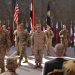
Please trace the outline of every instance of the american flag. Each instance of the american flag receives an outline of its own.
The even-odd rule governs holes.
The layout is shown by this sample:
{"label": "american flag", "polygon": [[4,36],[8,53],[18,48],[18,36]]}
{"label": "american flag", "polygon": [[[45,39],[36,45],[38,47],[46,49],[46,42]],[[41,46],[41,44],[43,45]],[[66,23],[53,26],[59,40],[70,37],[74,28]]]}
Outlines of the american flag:
{"label": "american flag", "polygon": [[18,21],[19,17],[18,19],[19,15],[19,8],[18,3],[16,3],[14,15],[14,21],[18,26]]}

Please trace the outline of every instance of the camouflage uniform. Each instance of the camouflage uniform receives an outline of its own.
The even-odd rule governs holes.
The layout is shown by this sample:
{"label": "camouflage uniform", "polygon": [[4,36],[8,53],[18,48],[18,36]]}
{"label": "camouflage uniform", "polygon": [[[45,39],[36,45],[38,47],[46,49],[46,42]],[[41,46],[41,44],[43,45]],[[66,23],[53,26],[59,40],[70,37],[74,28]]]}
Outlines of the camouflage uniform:
{"label": "camouflage uniform", "polygon": [[1,32],[0,30],[0,64],[1,72],[4,72],[4,59],[6,52],[6,50],[10,48],[11,44],[10,42],[10,38],[8,33],[2,30]]}
{"label": "camouflage uniform", "polygon": [[65,47],[65,56],[66,54],[66,53],[69,41],[69,33],[67,29],[62,29],[59,33],[60,38],[61,40],[60,39],[61,43],[63,43]]}
{"label": "camouflage uniform", "polygon": [[43,52],[45,44],[46,39],[45,34],[45,33],[41,31],[41,32],[38,33],[37,31],[33,34],[32,39],[32,43],[31,41],[32,45],[32,46],[34,49],[35,60],[36,66],[43,64],[42,63]]}
{"label": "camouflage uniform", "polygon": [[47,51],[47,55],[50,55],[50,50],[52,46],[52,39],[54,36],[54,34],[52,30],[47,31],[49,30],[45,31],[46,35],[46,42],[47,40],[46,45]]}
{"label": "camouflage uniform", "polygon": [[26,62],[27,60],[27,56],[26,49],[28,45],[28,43],[30,39],[29,37],[30,37],[28,33],[29,32],[22,30],[24,31],[18,31],[17,36],[17,42],[19,46],[19,50],[20,54],[19,64],[21,64],[21,61],[24,55]]}

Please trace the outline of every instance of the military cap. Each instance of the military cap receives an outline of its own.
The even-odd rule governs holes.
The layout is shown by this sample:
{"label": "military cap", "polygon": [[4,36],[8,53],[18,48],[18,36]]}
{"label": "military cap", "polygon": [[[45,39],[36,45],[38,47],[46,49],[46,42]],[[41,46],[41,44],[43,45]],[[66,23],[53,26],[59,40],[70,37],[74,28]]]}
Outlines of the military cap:
{"label": "military cap", "polygon": [[15,57],[10,57],[6,58],[7,62],[7,64],[12,64],[17,63],[17,59],[20,57],[17,56],[13,56]]}
{"label": "military cap", "polygon": [[20,23],[19,26],[23,26],[23,23]]}
{"label": "military cap", "polygon": [[2,27],[6,27],[6,25],[2,25]]}
{"label": "military cap", "polygon": [[10,70],[14,70],[18,67],[17,60],[19,57],[15,56],[16,57],[8,57],[7,59],[7,63],[6,67]]}

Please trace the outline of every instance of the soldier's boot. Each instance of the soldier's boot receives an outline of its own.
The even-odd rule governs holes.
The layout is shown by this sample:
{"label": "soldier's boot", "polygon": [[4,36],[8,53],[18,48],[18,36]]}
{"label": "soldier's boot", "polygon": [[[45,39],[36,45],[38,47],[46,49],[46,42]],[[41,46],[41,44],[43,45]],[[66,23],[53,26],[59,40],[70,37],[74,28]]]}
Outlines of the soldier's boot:
{"label": "soldier's boot", "polygon": [[34,69],[37,69],[39,65],[38,64],[37,62],[36,65],[35,64]]}
{"label": "soldier's boot", "polygon": [[40,62],[38,67],[42,69],[42,66]]}
{"label": "soldier's boot", "polygon": [[18,66],[21,66],[22,56],[20,56]]}
{"label": "soldier's boot", "polygon": [[27,57],[26,57],[24,62],[22,63],[28,63],[28,61]]}

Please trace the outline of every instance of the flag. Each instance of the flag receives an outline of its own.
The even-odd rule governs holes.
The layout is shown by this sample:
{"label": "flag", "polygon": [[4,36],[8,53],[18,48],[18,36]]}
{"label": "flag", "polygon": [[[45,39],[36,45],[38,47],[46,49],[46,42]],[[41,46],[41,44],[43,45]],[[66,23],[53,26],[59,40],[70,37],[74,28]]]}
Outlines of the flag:
{"label": "flag", "polygon": [[72,25],[72,21],[71,24],[70,35],[71,46],[73,47],[74,45],[74,35]]}
{"label": "flag", "polygon": [[34,8],[34,0],[31,0],[30,11],[30,18],[31,24],[31,28],[34,28],[35,26],[35,19]]}
{"label": "flag", "polygon": [[10,34],[10,28],[9,19],[8,22],[8,31]]}
{"label": "flag", "polygon": [[59,41],[59,32],[58,25],[58,21],[56,24],[56,43],[60,42]]}
{"label": "flag", "polygon": [[17,25],[18,25],[18,21],[19,17],[18,19],[19,15],[19,9],[18,2],[16,2],[16,4],[14,14],[14,21],[16,24]]}
{"label": "flag", "polygon": [[28,22],[26,20],[25,30],[29,32],[30,32],[30,26]]}
{"label": "flag", "polygon": [[51,25],[51,21],[50,14],[50,6],[48,1],[47,13],[47,20],[46,18],[47,25]]}

